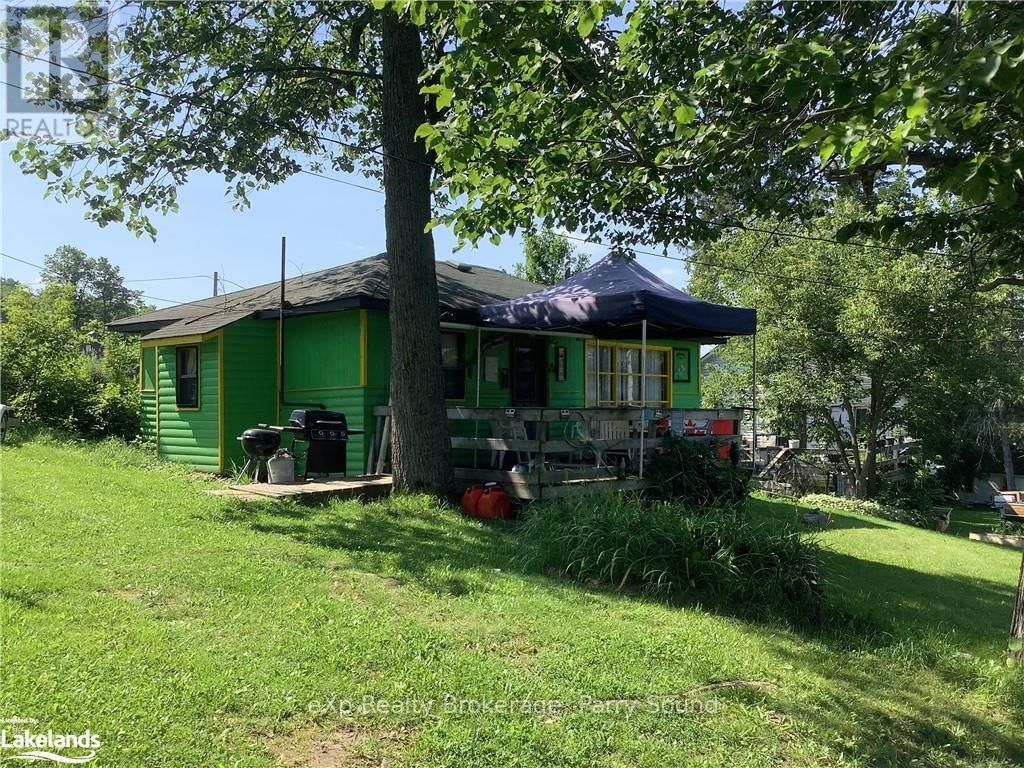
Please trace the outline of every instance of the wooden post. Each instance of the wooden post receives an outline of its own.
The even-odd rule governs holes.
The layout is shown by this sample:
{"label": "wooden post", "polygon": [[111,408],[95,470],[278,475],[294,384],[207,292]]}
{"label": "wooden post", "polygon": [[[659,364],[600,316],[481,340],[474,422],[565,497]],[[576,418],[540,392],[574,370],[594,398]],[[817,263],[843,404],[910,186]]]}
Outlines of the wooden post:
{"label": "wooden post", "polygon": [[1018,664],[1024,664],[1024,555],[1022,561],[1016,600],[1013,615],[1011,621],[1010,637],[1008,647],[1009,659]]}
{"label": "wooden post", "polygon": [[544,493],[543,484],[540,479],[544,472],[546,457],[545,444],[548,439],[548,423],[545,421],[540,421],[536,423],[536,437],[538,441],[540,449],[534,458],[535,470],[538,481],[538,493],[539,499],[543,499]]}
{"label": "wooden post", "polygon": [[641,326],[642,330],[641,359],[641,423],[640,438],[639,461],[639,478],[643,479],[644,475],[645,453],[645,439],[647,430],[646,407],[646,363],[647,341],[647,320],[643,318]]}
{"label": "wooden post", "polygon": [[390,448],[391,430],[392,414],[390,410],[391,402],[389,399],[389,413],[385,416],[381,433],[381,439],[377,461],[376,474],[380,475],[385,473],[387,466],[388,453]]}

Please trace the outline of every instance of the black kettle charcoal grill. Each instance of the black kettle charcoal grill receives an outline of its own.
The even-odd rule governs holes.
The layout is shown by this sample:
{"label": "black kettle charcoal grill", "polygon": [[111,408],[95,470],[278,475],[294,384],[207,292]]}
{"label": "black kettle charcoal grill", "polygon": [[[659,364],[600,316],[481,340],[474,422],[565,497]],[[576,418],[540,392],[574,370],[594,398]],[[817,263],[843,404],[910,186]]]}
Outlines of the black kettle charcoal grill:
{"label": "black kettle charcoal grill", "polygon": [[267,480],[267,460],[272,457],[279,447],[281,439],[280,432],[267,428],[252,428],[244,430],[242,434],[238,439],[248,459],[235,482],[239,482],[243,476],[248,476],[251,468],[254,479],[258,482]]}

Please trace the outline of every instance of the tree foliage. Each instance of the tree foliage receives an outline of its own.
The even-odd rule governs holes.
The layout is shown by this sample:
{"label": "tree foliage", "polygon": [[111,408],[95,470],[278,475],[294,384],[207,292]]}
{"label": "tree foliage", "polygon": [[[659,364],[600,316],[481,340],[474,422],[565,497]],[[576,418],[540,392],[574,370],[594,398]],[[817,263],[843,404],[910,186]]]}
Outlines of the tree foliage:
{"label": "tree foliage", "polygon": [[45,285],[66,286],[72,289],[76,314],[75,327],[80,330],[86,323],[93,321],[105,325],[113,320],[146,311],[148,307],[142,301],[142,291],[127,289],[119,268],[104,257],[92,258],[80,249],[69,245],[63,245],[44,257],[44,268],[41,275]]}
{"label": "tree foliage", "polygon": [[[785,434],[798,435],[803,424],[810,423],[812,434],[839,454],[860,495],[870,495],[876,488],[875,462],[879,439],[894,426],[917,428],[929,423],[933,433],[955,431],[954,410],[984,399],[986,387],[997,387],[1002,368],[995,365],[1000,350],[1010,344],[1019,351],[1022,317],[1000,292],[965,297],[956,289],[960,278],[947,257],[897,254],[869,247],[787,238],[752,232],[738,232],[700,250],[690,289],[705,298],[758,308],[757,365],[759,404],[767,424]],[[708,373],[706,395],[718,392],[742,393],[748,402],[751,388],[751,342],[735,338],[717,353],[720,363]],[[790,234],[814,237],[870,215],[855,201],[840,197],[829,214]],[[930,199],[911,196],[904,186],[901,194],[882,201],[874,215],[885,216],[891,208],[905,205],[936,206]]]}
{"label": "tree foliage", "polygon": [[526,232],[523,237],[524,253],[524,261],[514,265],[514,276],[543,285],[553,285],[588,267],[589,258],[586,254],[578,253],[576,248],[565,236],[549,231],[543,231],[539,233]]}
{"label": "tree foliage", "polygon": [[448,188],[468,202],[449,216],[458,234],[469,239],[530,224],[533,219],[621,242],[687,243],[712,239],[744,222],[743,216],[820,218],[822,185],[871,193],[897,168],[908,168],[921,188],[958,195],[960,206],[861,217],[821,232],[828,237],[863,238],[922,251],[931,247],[959,253],[966,278],[986,286],[1024,280],[1024,184],[1021,177],[1024,116],[1024,16],[1014,4],[841,3],[755,2],[733,6],[715,2],[659,3],[643,0],[634,4],[588,2],[519,4],[463,3],[456,14],[459,44],[437,64],[437,83],[430,91],[448,113],[423,131],[440,158]]}
{"label": "tree foliage", "polygon": [[5,302],[5,318],[1,326],[3,343],[0,347],[0,367],[3,371],[3,398],[27,424],[62,429],[92,437],[111,435],[130,439],[136,436],[138,428],[138,339],[105,331],[96,320],[77,326],[81,312],[77,305],[73,286],[50,285],[36,295],[23,287],[11,292]]}

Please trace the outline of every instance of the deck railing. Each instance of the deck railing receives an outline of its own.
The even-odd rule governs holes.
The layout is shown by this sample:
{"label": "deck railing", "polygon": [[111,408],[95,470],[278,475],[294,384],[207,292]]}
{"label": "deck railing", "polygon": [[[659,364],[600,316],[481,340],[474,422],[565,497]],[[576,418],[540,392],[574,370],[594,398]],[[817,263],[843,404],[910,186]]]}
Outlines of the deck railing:
{"label": "deck railing", "polygon": [[[455,475],[461,485],[500,481],[511,495],[526,499],[548,498],[613,486],[620,489],[642,487],[641,465],[660,445],[660,437],[669,431],[696,440],[712,440],[726,443],[735,438],[741,414],[737,409],[705,410],[700,409],[614,408],[499,408],[451,407],[447,411],[456,466]],[[374,408],[375,426],[367,468],[367,473],[382,474],[388,471],[391,411],[386,405]]]}

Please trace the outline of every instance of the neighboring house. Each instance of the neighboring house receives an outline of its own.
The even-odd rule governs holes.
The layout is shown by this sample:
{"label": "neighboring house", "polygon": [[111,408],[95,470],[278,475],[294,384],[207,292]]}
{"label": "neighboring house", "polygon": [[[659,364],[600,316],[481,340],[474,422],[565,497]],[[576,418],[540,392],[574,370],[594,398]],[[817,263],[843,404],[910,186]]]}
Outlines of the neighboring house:
{"label": "neighboring house", "polygon": [[[227,472],[244,462],[237,435],[258,423],[283,424],[293,408],[321,405],[345,413],[351,430],[364,430],[348,443],[348,474],[363,474],[374,424],[373,408],[388,403],[390,363],[388,263],[384,254],[286,280],[282,351],[278,342],[279,282],[113,321],[110,329],[142,335],[141,378],[143,434],[155,442],[160,456],[205,470]],[[540,287],[492,268],[437,261],[445,392],[449,405],[496,407],[548,406],[558,408],[637,406],[640,379],[638,339],[598,339],[583,332],[545,332],[481,327],[480,306],[526,295]],[[700,405],[699,342],[652,337],[648,339],[647,404],[664,408],[696,408]],[[685,360],[692,361],[692,374],[674,375]],[[483,363],[478,372],[477,348]]]}
{"label": "neighboring house", "polygon": [[[870,413],[870,399],[868,395],[851,401],[854,419],[851,422],[850,413],[842,403],[835,403],[829,406],[832,420],[848,433],[856,431],[859,425],[866,424]],[[901,422],[887,427],[879,436],[880,439],[894,439],[907,436],[907,432],[905,427]],[[895,408],[900,411],[906,406],[907,402],[905,398],[900,398],[897,402]]]}

